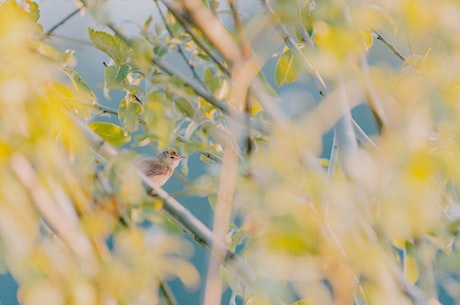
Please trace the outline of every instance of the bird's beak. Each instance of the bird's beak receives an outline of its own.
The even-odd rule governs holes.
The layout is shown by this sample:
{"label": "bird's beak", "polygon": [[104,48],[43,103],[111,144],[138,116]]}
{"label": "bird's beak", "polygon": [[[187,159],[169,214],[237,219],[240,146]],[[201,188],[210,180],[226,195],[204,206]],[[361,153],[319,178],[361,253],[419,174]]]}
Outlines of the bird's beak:
{"label": "bird's beak", "polygon": [[182,161],[182,159],[186,159],[189,157],[187,155],[183,155],[181,156],[182,155],[179,156]]}

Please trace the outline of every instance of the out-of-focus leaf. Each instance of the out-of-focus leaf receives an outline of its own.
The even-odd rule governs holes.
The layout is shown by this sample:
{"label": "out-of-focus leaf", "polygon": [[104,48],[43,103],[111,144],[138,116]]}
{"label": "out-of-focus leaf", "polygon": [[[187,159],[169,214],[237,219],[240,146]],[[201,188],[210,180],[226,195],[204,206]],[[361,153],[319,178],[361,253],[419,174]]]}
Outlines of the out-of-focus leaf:
{"label": "out-of-focus leaf", "polygon": [[142,28],[141,31],[144,35],[145,34],[150,26],[151,23],[153,19],[152,15],[150,15],[144,23]]}
{"label": "out-of-focus leaf", "polygon": [[187,116],[191,118],[193,118],[195,115],[195,108],[190,100],[187,99],[182,97],[179,97],[175,99],[174,102],[176,106],[179,110],[181,112]]}
{"label": "out-of-focus leaf", "polygon": [[97,100],[93,91],[83,78],[80,75],[80,74],[73,69],[66,67],[64,71],[71,81],[72,83],[79,93],[87,97],[88,102],[93,103]]}
{"label": "out-of-focus leaf", "polygon": [[280,56],[277,63],[275,67],[275,80],[278,86],[280,86],[286,83],[295,81],[299,77],[301,70],[301,65],[298,64],[293,53],[289,49]]}
{"label": "out-of-focus leaf", "polygon": [[136,99],[129,97],[131,98],[124,98],[120,104],[118,115],[119,120],[125,129],[130,132],[137,130],[139,123],[139,115],[143,112],[143,107]]}
{"label": "out-of-focus leaf", "polygon": [[313,299],[309,298],[304,298],[306,299],[302,299],[295,302],[290,305],[316,305],[316,303]]}
{"label": "out-of-focus leaf", "polygon": [[93,122],[88,124],[89,127],[103,139],[110,144],[115,146],[119,146],[127,143],[131,140],[131,136],[127,133],[119,126],[112,123],[104,122]]}
{"label": "out-of-focus leaf", "polygon": [[146,39],[140,38],[136,38],[138,39],[133,39],[133,58],[135,63],[137,67],[146,73],[151,69],[152,65],[152,59],[154,54],[152,45]]}
{"label": "out-of-focus leaf", "polygon": [[404,273],[409,281],[409,282],[413,284],[418,280],[419,276],[419,271],[416,259],[412,256],[411,255],[407,255],[405,259],[404,272]]}
{"label": "out-of-focus leaf", "polygon": [[167,147],[172,136],[172,133],[174,121],[170,120],[166,115],[166,110],[162,103],[158,101],[149,101],[145,107],[144,119],[148,128],[149,134],[153,135],[158,142],[160,147]]}
{"label": "out-of-focus leaf", "polygon": [[33,22],[37,22],[39,20],[40,16],[40,10],[39,5],[35,2],[30,0],[26,0],[26,2],[29,6],[29,15]]}
{"label": "out-of-focus leaf", "polygon": [[117,65],[120,65],[126,62],[130,55],[130,47],[121,39],[117,36],[101,31],[97,31],[91,28],[88,28],[89,38],[98,49],[105,53],[114,60]]}
{"label": "out-of-focus leaf", "polygon": [[373,43],[373,39],[374,40],[372,32],[362,32],[363,42],[365,50],[369,50],[371,47]]}
{"label": "out-of-focus leaf", "polygon": [[217,99],[223,100],[229,97],[230,90],[230,86],[228,80],[224,77],[220,71],[212,68],[209,68],[204,71],[203,80],[208,87],[210,91],[214,94]]}
{"label": "out-of-focus leaf", "polygon": [[124,64],[120,66],[110,66],[106,67],[104,74],[104,85],[105,89],[114,88],[122,88],[123,86],[123,82],[128,74],[129,72],[129,66],[125,64]]}

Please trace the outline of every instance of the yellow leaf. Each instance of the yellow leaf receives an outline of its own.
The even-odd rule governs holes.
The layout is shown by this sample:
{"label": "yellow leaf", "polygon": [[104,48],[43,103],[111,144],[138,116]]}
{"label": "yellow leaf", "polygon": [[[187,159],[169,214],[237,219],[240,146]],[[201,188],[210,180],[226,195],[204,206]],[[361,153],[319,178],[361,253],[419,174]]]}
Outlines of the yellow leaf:
{"label": "yellow leaf", "polygon": [[414,257],[407,255],[405,261],[404,269],[404,273],[409,281],[409,282],[413,284],[418,280],[419,274],[417,263]]}

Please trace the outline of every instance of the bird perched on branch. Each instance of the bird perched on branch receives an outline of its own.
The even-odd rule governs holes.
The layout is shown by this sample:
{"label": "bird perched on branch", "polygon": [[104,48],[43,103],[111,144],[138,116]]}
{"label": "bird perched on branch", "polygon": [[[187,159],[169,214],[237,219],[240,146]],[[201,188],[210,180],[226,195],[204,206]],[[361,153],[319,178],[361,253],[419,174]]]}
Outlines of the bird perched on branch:
{"label": "bird perched on branch", "polygon": [[181,160],[187,158],[187,156],[182,156],[178,154],[176,150],[172,148],[168,148],[152,158],[145,158],[139,161],[138,164],[139,170],[143,172],[150,180],[150,181],[159,186],[162,186],[168,181],[175,169],[179,164]]}

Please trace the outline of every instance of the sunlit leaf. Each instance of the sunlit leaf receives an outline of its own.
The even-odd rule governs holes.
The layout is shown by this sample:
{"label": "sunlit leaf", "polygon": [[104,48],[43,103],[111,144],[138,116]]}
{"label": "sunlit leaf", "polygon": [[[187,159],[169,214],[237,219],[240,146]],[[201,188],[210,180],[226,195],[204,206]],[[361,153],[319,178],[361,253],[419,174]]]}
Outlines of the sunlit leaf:
{"label": "sunlit leaf", "polygon": [[24,1],[29,5],[29,15],[32,20],[32,21],[36,22],[39,20],[40,16],[40,10],[39,5],[34,1],[28,0]]}
{"label": "sunlit leaf", "polygon": [[295,56],[289,49],[280,56],[276,64],[275,69],[275,80],[277,85],[280,86],[286,83],[292,82],[296,80],[299,76],[301,71],[301,67],[297,61],[296,62]]}
{"label": "sunlit leaf", "polygon": [[130,49],[129,45],[116,35],[111,35],[105,32],[101,31],[97,31],[91,28],[88,28],[89,38],[98,49],[105,53],[114,60],[117,65],[125,63],[130,55]]}
{"label": "sunlit leaf", "polygon": [[195,116],[195,112],[196,110],[192,102],[187,99],[182,97],[179,97],[175,99],[174,102],[179,110],[184,114],[189,117],[192,118]]}
{"label": "sunlit leaf", "polygon": [[362,37],[363,35],[363,41],[364,47],[367,51],[372,46],[373,42],[373,34],[370,32],[363,32]]}
{"label": "sunlit leaf", "polygon": [[124,98],[120,104],[119,108],[118,115],[119,120],[125,129],[130,132],[137,130],[139,123],[139,115],[142,113],[143,109],[142,105],[134,98]]}
{"label": "sunlit leaf", "polygon": [[292,305],[316,305],[316,303],[313,299],[307,298],[305,299],[299,300],[293,303],[290,304]]}
{"label": "sunlit leaf", "polygon": [[133,57],[136,64],[138,68],[147,73],[148,73],[149,69],[151,69],[152,64],[152,60],[154,53],[152,45],[145,39],[140,38],[138,39],[134,39],[133,42]]}
{"label": "sunlit leaf", "polygon": [[111,88],[122,88],[123,86],[123,82],[128,74],[129,70],[129,66],[125,64],[124,64],[120,66],[107,66],[104,72],[104,85],[106,89]]}
{"label": "sunlit leaf", "polygon": [[88,103],[93,103],[97,100],[93,91],[87,83],[80,75],[80,74],[73,69],[72,69],[68,67],[64,69],[64,71],[80,94],[82,94],[87,97]]}
{"label": "sunlit leaf", "polygon": [[409,282],[413,284],[418,280],[419,276],[419,270],[416,259],[411,255],[406,255],[405,259],[404,272],[405,275],[409,281]]}
{"label": "sunlit leaf", "polygon": [[103,139],[112,145],[119,146],[127,143],[131,140],[131,136],[127,133],[119,126],[112,123],[104,122],[93,122],[88,124],[89,127]]}

